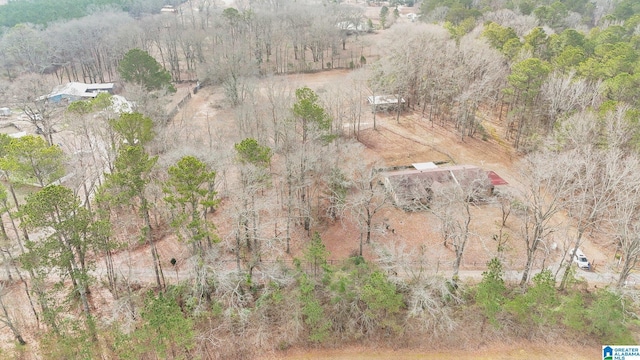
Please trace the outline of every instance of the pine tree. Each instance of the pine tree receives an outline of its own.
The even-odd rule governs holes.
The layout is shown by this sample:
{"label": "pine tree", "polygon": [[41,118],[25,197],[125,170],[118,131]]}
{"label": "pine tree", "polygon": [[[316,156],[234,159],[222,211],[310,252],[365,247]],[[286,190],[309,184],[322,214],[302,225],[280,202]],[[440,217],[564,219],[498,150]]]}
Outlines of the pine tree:
{"label": "pine tree", "polygon": [[165,88],[172,92],[176,91],[175,87],[171,84],[171,76],[169,72],[164,69],[158,62],[145,51],[138,49],[133,49],[128,51],[120,62],[118,70],[122,78],[126,81],[141,85],[149,91],[157,90]]}

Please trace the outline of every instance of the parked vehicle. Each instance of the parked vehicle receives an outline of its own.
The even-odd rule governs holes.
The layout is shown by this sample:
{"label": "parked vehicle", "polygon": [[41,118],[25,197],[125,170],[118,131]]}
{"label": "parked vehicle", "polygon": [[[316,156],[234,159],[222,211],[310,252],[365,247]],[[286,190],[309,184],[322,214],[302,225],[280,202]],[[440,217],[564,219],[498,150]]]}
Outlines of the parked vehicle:
{"label": "parked vehicle", "polygon": [[573,262],[576,263],[579,268],[586,270],[590,270],[591,266],[587,258],[584,254],[580,249],[577,249],[574,255],[573,256]]}

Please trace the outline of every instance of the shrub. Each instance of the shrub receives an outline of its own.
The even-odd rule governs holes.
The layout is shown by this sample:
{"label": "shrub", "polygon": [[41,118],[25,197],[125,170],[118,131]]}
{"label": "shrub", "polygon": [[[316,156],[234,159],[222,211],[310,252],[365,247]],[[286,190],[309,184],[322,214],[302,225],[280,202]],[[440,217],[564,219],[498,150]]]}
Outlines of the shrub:
{"label": "shrub", "polygon": [[361,291],[361,297],[367,306],[366,314],[379,324],[386,326],[395,327],[393,319],[395,315],[399,313],[404,304],[402,294],[397,293],[395,285],[389,281],[385,275],[379,271],[374,271],[368,278]]}
{"label": "shrub", "polygon": [[591,332],[600,338],[603,343],[615,345],[616,344],[625,344],[636,343],[626,325],[625,309],[628,305],[626,300],[621,296],[607,290],[599,290],[596,294],[593,302],[586,312],[588,317],[591,322]]}
{"label": "shrub", "polygon": [[535,325],[552,325],[555,321],[555,309],[558,304],[558,299],[555,287],[555,281],[553,275],[550,270],[544,270],[533,277],[533,284],[526,293],[517,295],[510,301],[505,304],[506,308],[524,325],[530,326]]}
{"label": "shrub", "polygon": [[564,315],[562,320],[563,324],[572,329],[578,331],[582,331],[586,328],[587,310],[581,293],[575,293],[563,298],[563,302],[559,311]]}
{"label": "shrub", "polygon": [[303,274],[299,280],[300,293],[299,300],[300,300],[305,323],[309,328],[309,339],[314,342],[321,342],[325,341],[329,334],[329,330],[333,324],[325,315],[324,310],[314,293],[314,285],[309,280],[306,274]]}
{"label": "shrub", "polygon": [[499,259],[494,258],[487,263],[488,268],[487,271],[483,272],[483,280],[478,284],[475,299],[477,304],[482,308],[487,319],[496,327],[499,325],[496,319],[496,315],[501,311],[504,300],[504,296],[506,289],[503,278],[503,274],[502,265]]}

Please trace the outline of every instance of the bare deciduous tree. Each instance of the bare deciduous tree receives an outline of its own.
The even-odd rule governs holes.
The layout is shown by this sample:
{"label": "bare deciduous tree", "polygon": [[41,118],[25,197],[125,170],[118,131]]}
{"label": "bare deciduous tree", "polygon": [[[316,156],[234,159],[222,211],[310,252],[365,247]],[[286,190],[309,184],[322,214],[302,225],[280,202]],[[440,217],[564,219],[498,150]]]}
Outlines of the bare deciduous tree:
{"label": "bare deciduous tree", "polygon": [[0,311],[1,309],[0,318],[0,322],[10,329],[13,335],[20,345],[25,345],[26,343],[22,335],[22,332],[19,327],[15,320],[14,315],[10,314],[9,310],[5,302],[5,296],[10,292],[6,288],[4,284],[0,284]]}
{"label": "bare deciduous tree", "polygon": [[48,99],[48,94],[50,94],[54,88],[55,84],[52,79],[33,74],[28,74],[13,82],[12,91],[15,95],[16,104],[23,112],[27,119],[35,129],[35,132],[42,135],[49,145],[55,145],[52,135],[57,131],[54,127],[60,119],[58,115],[64,108],[53,103]]}
{"label": "bare deciduous tree", "polygon": [[61,84],[65,78],[68,82],[75,81],[94,83],[112,81],[117,77],[116,70],[118,62],[129,49],[139,47],[138,35],[141,31],[136,22],[126,13],[110,11],[105,11],[92,14],[82,18],[59,23],[51,24],[45,33],[47,41],[50,45],[49,54],[52,70]]}
{"label": "bare deciduous tree", "polygon": [[513,192],[509,190],[501,190],[503,189],[494,191],[494,202],[500,209],[501,217],[498,226],[498,234],[494,235],[494,240],[497,241],[497,253],[503,253],[506,249],[506,245],[510,238],[510,234],[505,231],[506,225],[514,207],[515,197]]}
{"label": "bare deciduous tree", "polygon": [[360,230],[359,255],[363,256],[363,243],[370,244],[372,233],[374,226],[374,218],[383,208],[389,204],[389,196],[379,180],[378,170],[379,166],[373,165],[359,164],[353,172],[351,179],[355,193],[347,199],[347,206],[353,215],[354,221],[357,223]]}
{"label": "bare deciduous tree", "polygon": [[504,27],[510,27],[514,29],[518,36],[522,37],[528,33],[534,28],[538,26],[538,19],[532,15],[522,15],[508,9],[501,9],[496,11],[484,13],[483,17],[488,21],[494,22]]}
{"label": "bare deciduous tree", "polygon": [[[518,209],[521,213],[519,217],[521,222],[520,234],[525,244],[526,250],[526,260],[520,285],[525,288],[541,245],[545,244],[550,234],[557,230],[552,220],[555,214],[561,211],[560,203],[566,183],[570,181],[572,173],[566,170],[565,166],[550,165],[551,161],[560,160],[558,155],[552,152],[534,153],[529,155],[523,160],[521,177],[523,181],[523,186],[518,199],[520,203]],[[566,162],[566,157],[561,159]]]}
{"label": "bare deciduous tree", "polygon": [[455,255],[452,277],[454,284],[458,279],[458,275],[464,252],[469,240],[474,236],[471,227],[474,209],[478,202],[483,202],[490,193],[492,188],[486,174],[482,171],[477,172],[461,172],[455,175],[451,175],[451,179],[447,183],[433,182],[430,186],[432,197],[425,205],[430,212],[440,220],[445,246],[452,245]]}
{"label": "bare deciduous tree", "polygon": [[23,73],[30,73],[41,74],[48,66],[47,47],[44,32],[31,25],[25,24],[18,24],[6,32],[3,36],[1,44],[4,57],[5,72],[12,78]]}
{"label": "bare deciduous tree", "polygon": [[588,108],[597,106],[600,101],[600,84],[590,82],[586,79],[577,78],[574,73],[562,74],[558,72],[553,72],[542,85],[541,96],[547,110],[545,132],[551,133],[559,116],[576,111],[584,111]]}
{"label": "bare deciduous tree", "polygon": [[[567,185],[561,204],[573,221],[576,233],[572,246],[574,254],[582,242],[586,233],[597,230],[614,203],[616,191],[623,188],[627,178],[632,178],[634,169],[627,167],[625,160],[625,147],[631,136],[630,125],[626,117],[628,107],[621,107],[614,111],[608,113],[604,120],[604,129],[591,113],[581,113],[573,116],[567,120],[566,129],[559,136],[560,141],[564,143],[564,153],[569,161],[557,165],[570,164],[569,168],[572,169],[572,179]],[[568,278],[571,261],[566,266],[560,286],[563,289]],[[584,139],[592,139],[591,143]]]}
{"label": "bare deciduous tree", "polygon": [[640,179],[638,175],[640,172],[640,162],[635,155],[625,160],[625,166],[634,169],[633,171],[620,188],[616,190],[613,208],[614,208],[609,220],[616,234],[615,238],[621,258],[621,266],[617,284],[619,288],[625,286],[628,277],[637,264],[640,259]]}
{"label": "bare deciduous tree", "polygon": [[424,245],[416,249],[410,249],[406,245],[392,242],[384,245],[380,244],[374,248],[376,253],[379,266],[388,273],[388,278],[399,287],[408,288],[407,301],[407,318],[417,321],[420,328],[438,333],[451,331],[458,325],[452,312],[452,308],[445,303],[447,299],[455,303],[460,303],[464,301],[460,294],[455,292],[449,282],[440,276],[431,274],[429,270],[430,265],[428,260],[431,253]]}

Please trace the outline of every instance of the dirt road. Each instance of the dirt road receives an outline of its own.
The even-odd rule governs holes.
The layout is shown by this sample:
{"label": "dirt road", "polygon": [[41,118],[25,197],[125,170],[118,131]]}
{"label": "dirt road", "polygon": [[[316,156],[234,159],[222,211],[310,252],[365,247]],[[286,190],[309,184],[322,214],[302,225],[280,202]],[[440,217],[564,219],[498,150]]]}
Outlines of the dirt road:
{"label": "dirt road", "polygon": [[355,348],[336,350],[296,350],[275,354],[270,354],[260,358],[260,360],[273,360],[280,359],[285,360],[302,359],[327,360],[386,360],[390,359],[399,360],[507,360],[536,360],[559,359],[585,360],[599,358],[601,350],[599,347],[589,347],[549,346],[548,344],[521,343],[508,345],[501,344],[488,346],[472,351],[451,350],[447,351],[372,349]]}

